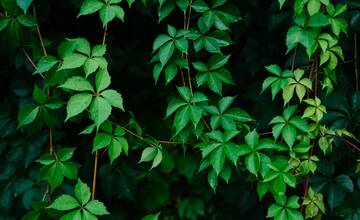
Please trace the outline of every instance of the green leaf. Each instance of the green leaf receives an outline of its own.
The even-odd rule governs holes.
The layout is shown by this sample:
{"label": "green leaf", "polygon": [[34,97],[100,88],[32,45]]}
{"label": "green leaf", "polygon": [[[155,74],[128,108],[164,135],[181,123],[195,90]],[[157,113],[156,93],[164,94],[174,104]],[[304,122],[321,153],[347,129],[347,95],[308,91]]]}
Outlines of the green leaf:
{"label": "green leaf", "polygon": [[297,133],[296,130],[297,129],[293,126],[288,124],[286,124],[283,129],[282,131],[282,135],[285,141],[288,145],[290,147],[292,147],[295,142]]}
{"label": "green leaf", "polygon": [[159,35],[155,40],[153,44],[153,51],[156,51],[158,49],[167,42],[171,40],[172,38],[167,35],[161,34],[163,35]]}
{"label": "green leaf", "polygon": [[16,0],[17,5],[23,10],[26,15],[27,9],[28,9],[32,2],[32,0]]}
{"label": "green leaf", "polygon": [[329,20],[328,16],[324,15],[322,12],[318,12],[310,17],[307,23],[307,26],[312,27],[323,27],[328,25],[329,24]]}
{"label": "green leaf", "polygon": [[45,56],[41,57],[37,63],[35,72],[33,74],[41,73],[49,71],[54,65],[58,63],[58,61],[56,57],[48,55],[49,56]]}
{"label": "green leaf", "polygon": [[174,10],[175,6],[174,2],[170,1],[166,1],[158,10],[159,21],[158,21],[159,23],[166,17]]}
{"label": "green leaf", "polygon": [[0,17],[0,31],[1,31],[8,26],[8,25],[11,20],[12,19],[8,18]]}
{"label": "green leaf", "polygon": [[160,47],[159,52],[159,59],[162,65],[164,66],[172,56],[174,51],[175,47],[173,42],[167,42],[162,46]]}
{"label": "green leaf", "polygon": [[104,215],[108,215],[110,214],[106,209],[106,208],[103,203],[97,200],[91,200],[85,207],[85,209],[92,213],[92,214],[100,216]]}
{"label": "green leaf", "polygon": [[155,214],[148,215],[142,218],[142,220],[158,220],[159,216],[160,216],[160,212],[159,212]]}
{"label": "green leaf", "polygon": [[211,163],[213,167],[217,174],[218,175],[219,175],[224,165],[225,161],[225,153],[222,147],[218,147],[211,155]]}
{"label": "green leaf", "polygon": [[69,99],[66,109],[67,111],[67,115],[65,121],[81,113],[89,106],[91,102],[93,97],[92,94],[86,93],[82,93],[74,95]]}
{"label": "green leaf", "polygon": [[139,162],[139,163],[143,162],[147,162],[153,160],[155,158],[157,151],[157,149],[153,147],[148,147],[144,149],[142,153],[141,158]]}
{"label": "green leaf", "polygon": [[95,45],[92,50],[91,55],[93,57],[97,57],[104,56],[106,52],[106,45]]}
{"label": "green leaf", "polygon": [[93,91],[93,87],[89,81],[83,77],[77,76],[73,76],[65,81],[65,83],[59,86],[61,88],[76,91]]}
{"label": "green leaf", "polygon": [[99,65],[97,61],[91,58],[88,58],[85,62],[83,68],[85,72],[87,78],[91,73],[93,73],[98,69]]}
{"label": "green leaf", "polygon": [[121,95],[121,94],[114,90],[108,89],[110,90],[106,90],[102,92],[101,91],[101,96],[105,98],[107,102],[108,102],[112,105],[111,106],[121,109],[123,111],[125,111],[123,105],[123,99]]}
{"label": "green leaf", "polygon": [[115,5],[113,5],[111,6],[113,11],[114,11],[116,17],[122,21],[123,23],[124,21],[124,19],[125,13],[123,9],[124,8],[119,7],[121,6]]}
{"label": "green leaf", "polygon": [[90,116],[98,128],[99,128],[102,123],[106,120],[107,120],[111,113],[112,108],[109,102],[105,99],[99,96],[96,96],[93,101],[90,107]]}
{"label": "green leaf", "polygon": [[259,173],[260,167],[260,158],[259,153],[255,152],[257,153],[253,153],[246,157],[245,161],[246,165],[246,167],[249,171],[250,172],[257,176],[258,171]]}
{"label": "green leaf", "polygon": [[73,209],[77,207],[79,207],[79,205],[78,201],[74,198],[68,195],[62,195],[56,199],[55,200],[51,205],[46,208],[49,208],[61,211],[65,211]]}
{"label": "green leaf", "polygon": [[157,152],[154,158],[152,165],[150,169],[152,169],[158,166],[161,162],[163,157],[162,152],[160,149],[157,149]]}
{"label": "green leaf", "polygon": [[18,123],[19,123],[18,127],[21,127],[28,124],[32,123],[35,119],[39,112],[39,107],[37,106],[31,105],[27,105],[29,106],[25,106],[20,109],[18,117]]}
{"label": "green leaf", "polygon": [[94,13],[99,10],[105,5],[102,1],[98,0],[85,0],[82,4],[80,10],[80,11],[77,17],[78,17],[82,15],[86,15]]}
{"label": "green leaf", "polygon": [[166,83],[167,84],[173,80],[177,73],[178,69],[176,65],[172,63],[168,65],[167,65],[165,69],[165,73]]}
{"label": "green leaf", "polygon": [[309,13],[310,16],[314,15],[315,13],[319,12],[321,5],[320,0],[309,0],[307,7],[307,9]]}
{"label": "green leaf", "polygon": [[111,143],[112,138],[110,134],[104,133],[97,133],[94,139],[93,144],[93,148],[92,152],[94,152],[99,149],[101,149],[107,146]]}
{"label": "green leaf", "polygon": [[72,54],[67,56],[65,56],[62,64],[59,69],[60,70],[68,69],[72,69],[77,68],[83,66],[87,58],[87,57],[81,54],[75,53]]}
{"label": "green leaf", "polygon": [[110,145],[108,150],[111,163],[120,155],[123,149],[127,156],[128,152],[128,147],[129,149],[128,143],[126,139],[121,137],[116,137],[115,139],[114,137]]}
{"label": "green leaf", "polygon": [[96,75],[95,81],[96,89],[97,92],[100,92],[105,89],[109,86],[111,82],[111,78],[107,70],[99,70]]}
{"label": "green leaf", "polygon": [[84,183],[79,179],[78,180],[77,184],[76,184],[74,189],[76,198],[79,200],[81,205],[85,205],[90,199],[91,195],[90,188]]}
{"label": "green leaf", "polygon": [[113,6],[109,5],[105,5],[105,6],[101,8],[99,13],[101,21],[102,21],[103,25],[104,28],[108,23],[114,19],[116,15]]}
{"label": "green leaf", "polygon": [[46,93],[41,89],[37,86],[35,85],[33,92],[33,98],[37,103],[42,105],[43,103],[44,105],[47,100],[47,98],[48,98]]}
{"label": "green leaf", "polygon": [[287,0],[278,0],[280,9],[282,9],[283,6],[286,1]]}
{"label": "green leaf", "polygon": [[208,66],[210,70],[218,69],[224,66],[228,61],[230,57],[230,55],[225,56],[220,54],[216,54],[214,55],[210,58],[210,59],[208,63]]}
{"label": "green leaf", "polygon": [[81,211],[79,210],[75,210],[73,211],[68,213],[62,216],[59,220],[79,220],[83,219],[81,217]]}

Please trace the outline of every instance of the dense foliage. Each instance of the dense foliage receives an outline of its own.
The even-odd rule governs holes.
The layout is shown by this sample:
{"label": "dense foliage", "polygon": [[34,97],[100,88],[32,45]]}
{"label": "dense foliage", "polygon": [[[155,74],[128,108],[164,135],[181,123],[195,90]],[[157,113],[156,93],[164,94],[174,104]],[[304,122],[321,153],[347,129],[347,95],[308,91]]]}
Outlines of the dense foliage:
{"label": "dense foliage", "polygon": [[0,0],[1,107],[0,112],[0,219],[22,219],[27,220],[48,219],[75,220],[112,219],[270,219],[283,220],[320,219],[360,219],[360,119],[359,60],[360,2],[356,0],[280,0],[276,1],[244,0],[138,0]]}

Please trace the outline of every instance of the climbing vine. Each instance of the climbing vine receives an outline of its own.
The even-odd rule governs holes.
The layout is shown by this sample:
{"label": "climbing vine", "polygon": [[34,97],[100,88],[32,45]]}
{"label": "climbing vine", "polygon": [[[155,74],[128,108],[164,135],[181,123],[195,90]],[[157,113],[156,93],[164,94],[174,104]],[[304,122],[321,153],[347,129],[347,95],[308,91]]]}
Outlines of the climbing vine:
{"label": "climbing vine", "polygon": [[[256,2],[241,3],[223,0],[162,0],[158,1],[112,0],[74,0],[57,3],[45,3],[33,0],[0,0],[1,8],[0,15],[1,55],[7,54],[7,68],[23,74],[6,76],[6,82],[15,81],[9,85],[4,84],[3,107],[0,116],[0,156],[5,160],[0,165],[4,171],[0,176],[0,206],[4,211],[0,218],[32,220],[41,219],[210,219],[269,218],[285,220],[333,218],[356,219],[360,217],[359,132],[360,94],[358,90],[358,61],[357,33],[360,21],[360,5],[355,1],[316,0],[272,1],[265,9]],[[279,58],[260,61],[267,55],[250,48],[265,41],[265,36],[255,33],[256,38],[241,42],[238,38],[253,34],[251,24],[260,17],[252,15],[251,7],[267,10],[270,15],[269,27],[281,29]],[[61,5],[64,19],[58,23],[46,23],[51,5]],[[234,195],[238,201],[243,194],[252,202],[241,202],[238,214],[223,207],[231,206]],[[256,76],[243,77],[238,62],[249,67],[260,66]],[[146,58],[140,65],[129,57],[144,49]],[[68,33],[66,21],[80,23],[81,30]],[[343,74],[349,63],[354,64],[354,79],[350,80]],[[122,60],[136,77],[135,81],[128,75],[121,73],[123,66],[116,61]],[[143,114],[156,127],[150,130],[137,119]],[[148,50],[132,44],[132,40],[152,43]],[[129,38],[125,36],[133,28],[147,34]],[[145,75],[147,85],[154,83],[154,89],[137,85],[143,76],[139,72]],[[157,97],[155,112],[145,101]],[[352,95],[340,93],[341,88],[353,86]],[[67,10],[76,10],[69,18],[65,18]],[[355,54],[347,62],[349,47]],[[141,108],[141,115],[134,114],[132,109]],[[256,102],[267,103],[258,110]],[[251,92],[240,89],[239,85],[249,88]],[[150,19],[154,29],[146,27]],[[21,207],[15,204],[15,200],[21,200]],[[126,39],[122,49],[120,39]],[[349,46],[348,39],[353,39],[354,43]],[[131,24],[131,18],[135,20],[136,26]],[[238,47],[245,54],[240,56]],[[135,97],[146,97],[141,101]]]}

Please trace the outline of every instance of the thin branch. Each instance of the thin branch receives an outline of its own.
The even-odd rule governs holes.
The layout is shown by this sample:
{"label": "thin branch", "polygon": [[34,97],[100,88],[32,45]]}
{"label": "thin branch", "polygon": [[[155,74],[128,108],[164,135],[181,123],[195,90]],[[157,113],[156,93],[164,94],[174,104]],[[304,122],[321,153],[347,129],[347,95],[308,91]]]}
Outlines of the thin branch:
{"label": "thin branch", "polygon": [[104,31],[102,41],[102,45],[105,45],[106,41],[107,32],[108,28],[108,27],[107,23],[104,28]]}
{"label": "thin branch", "polygon": [[[33,67],[35,70],[36,68],[36,66],[34,62],[24,48],[22,49],[25,56],[30,63]],[[41,73],[38,74],[43,78],[41,79],[44,79],[44,75]]]}
{"label": "thin branch", "polygon": [[[39,26],[37,24],[36,28],[39,40],[40,40],[41,45],[44,55],[47,56],[47,53],[43,40]],[[36,11],[35,4],[33,4],[33,12],[35,20],[37,21]]]}
{"label": "thin branch", "polygon": [[267,132],[259,133],[260,137],[261,136],[271,135],[273,133],[271,131]]}
{"label": "thin branch", "polygon": [[[144,137],[143,137],[139,135],[138,135],[132,131],[123,126],[120,125],[114,122],[111,122],[112,124],[120,127],[128,133],[136,138],[140,140],[144,140]],[[157,142],[163,144],[172,144],[177,145],[186,144],[190,144],[192,143],[184,142],[178,142],[162,140],[158,140]]]}
{"label": "thin branch", "polygon": [[359,152],[360,152],[360,147],[359,147],[348,140],[342,137],[340,137],[341,140],[348,145]]}
{"label": "thin branch", "polygon": [[[95,152],[94,162],[93,173],[92,190],[92,200],[96,199],[95,198],[96,190],[97,177],[98,163],[99,153],[97,149]],[[105,45],[106,41],[106,38],[108,29],[108,25],[105,25],[104,30],[102,41],[102,45]]]}
{"label": "thin branch", "polygon": [[96,199],[95,198],[96,190],[96,181],[97,177],[98,161],[98,151],[95,152],[94,166],[93,171],[92,192],[92,200]]}

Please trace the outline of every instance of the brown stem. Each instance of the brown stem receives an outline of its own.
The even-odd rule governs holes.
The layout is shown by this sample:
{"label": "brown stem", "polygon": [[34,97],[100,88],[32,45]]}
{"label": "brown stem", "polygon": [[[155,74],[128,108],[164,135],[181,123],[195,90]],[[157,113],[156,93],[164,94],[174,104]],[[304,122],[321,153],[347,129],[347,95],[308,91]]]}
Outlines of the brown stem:
{"label": "brown stem", "polygon": [[[92,191],[92,200],[94,200],[95,199],[96,189],[97,176],[98,164],[98,160],[99,154],[97,149],[95,152],[94,164],[93,173]],[[108,29],[108,25],[105,25],[104,30],[102,41],[102,45],[105,45],[106,41],[106,38]]]}
{"label": "brown stem", "polygon": [[354,35],[354,61],[355,75],[355,79],[356,91],[360,90],[359,89],[359,80],[358,63],[358,53],[357,49],[358,51],[357,44],[357,32],[355,32]]}
{"label": "brown stem", "polygon": [[[310,180],[310,175],[307,175],[304,185],[304,190],[303,199],[304,201],[306,197],[308,192],[308,188]],[[311,150],[308,156],[308,159],[310,159],[313,154],[315,146],[315,140],[312,145]],[[302,213],[304,211],[304,207],[302,203],[301,208]]]}
{"label": "brown stem", "polygon": [[[187,70],[188,81],[191,94],[192,95],[193,95],[192,82],[190,71],[190,67],[188,67]],[[188,63],[189,63],[188,54],[187,52],[185,55],[187,62]]]}
{"label": "brown stem", "polygon": [[259,133],[260,136],[264,136],[272,134],[272,132],[271,131],[267,132]]}
{"label": "brown stem", "polygon": [[97,177],[98,161],[98,151],[96,151],[95,154],[94,164],[93,173],[92,190],[92,200],[96,199],[95,198],[96,190],[96,181]]}
{"label": "brown stem", "polygon": [[192,8],[192,4],[193,0],[190,0],[189,7],[188,15],[187,19],[186,28],[188,31],[190,24],[190,17]]}
{"label": "brown stem", "polygon": [[[36,29],[37,31],[38,37],[40,41],[43,52],[46,57],[47,55],[47,53],[43,40],[39,26],[37,25]],[[37,21],[36,16],[37,18],[36,14],[36,11],[35,4],[33,4],[33,12],[35,20]]]}
{"label": "brown stem", "polygon": [[341,140],[348,145],[359,152],[360,152],[360,147],[357,146],[348,140],[342,137],[340,137]]}
{"label": "brown stem", "polygon": [[[39,26],[37,24],[36,29],[37,33],[41,46],[44,56],[47,56],[47,52],[45,47],[43,39]],[[54,153],[53,134],[53,132],[52,128],[49,128],[49,151],[50,155],[53,155]],[[51,203],[50,186],[50,185],[48,182],[45,194],[48,195],[48,199],[49,203]],[[36,65],[35,64],[25,50],[23,48],[23,51],[25,55],[34,68],[36,69]],[[33,12],[35,21],[37,21],[37,16],[36,11],[35,4],[33,4]],[[48,87],[47,92],[47,96],[50,96],[50,90]],[[44,74],[43,76],[40,72],[40,76],[44,79]]]}
{"label": "brown stem", "polygon": [[[22,49],[25,56],[30,63],[33,67],[35,70],[36,68],[36,66],[34,62],[30,57],[29,55],[24,48]],[[43,78],[41,79],[44,79],[44,75],[41,73],[38,74]]]}
{"label": "brown stem", "polygon": [[54,153],[53,138],[53,132],[52,128],[49,128],[49,151],[50,155],[53,155]]}
{"label": "brown stem", "polygon": [[[143,137],[139,135],[138,135],[132,131],[123,126],[120,125],[114,122],[110,122],[113,124],[120,127],[126,131],[126,132],[140,140],[142,140],[145,138]],[[165,144],[173,144],[175,145],[180,144],[178,145],[183,144],[190,144],[192,143],[184,142],[178,142],[170,141],[162,140],[158,140],[158,143]]]}
{"label": "brown stem", "polygon": [[[315,62],[313,61],[310,68],[309,79],[311,82],[312,80],[312,74],[313,76],[314,66]],[[307,97],[308,99],[309,97],[309,88],[306,89]]]}
{"label": "brown stem", "polygon": [[108,25],[105,25],[104,30],[102,41],[102,45],[105,45],[106,41],[107,32],[108,28]]}

